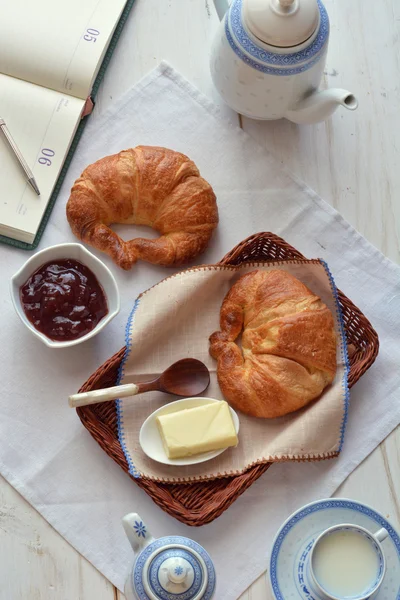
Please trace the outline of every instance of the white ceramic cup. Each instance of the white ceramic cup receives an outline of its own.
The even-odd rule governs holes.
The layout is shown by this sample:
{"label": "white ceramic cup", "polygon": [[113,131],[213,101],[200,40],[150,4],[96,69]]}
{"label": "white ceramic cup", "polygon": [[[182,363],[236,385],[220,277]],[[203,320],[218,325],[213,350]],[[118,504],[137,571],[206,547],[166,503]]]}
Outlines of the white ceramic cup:
{"label": "white ceramic cup", "polygon": [[[316,540],[310,553],[307,568],[307,574],[308,584],[321,600],[367,600],[374,597],[382,584],[386,570],[386,563],[384,554],[381,543],[388,535],[387,530],[383,528],[373,534],[361,526],[350,524],[341,524],[332,527],[322,532]],[[337,596],[326,590],[318,579],[315,572],[315,564],[317,555],[321,548],[321,542],[334,533],[339,531],[351,531],[356,532],[363,536],[370,544],[376,555],[376,572],[371,574],[371,584],[367,590],[363,590],[358,594],[342,596]],[[337,572],[337,578],[340,579],[340,572]],[[336,565],[332,565],[333,572]]]}

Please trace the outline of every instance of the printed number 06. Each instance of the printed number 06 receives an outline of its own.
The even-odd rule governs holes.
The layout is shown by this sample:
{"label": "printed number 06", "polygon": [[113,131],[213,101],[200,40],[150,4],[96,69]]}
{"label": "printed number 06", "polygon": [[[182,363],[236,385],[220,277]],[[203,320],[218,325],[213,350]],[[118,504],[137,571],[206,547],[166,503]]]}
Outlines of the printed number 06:
{"label": "printed number 06", "polygon": [[41,152],[42,156],[38,159],[38,162],[43,165],[49,166],[53,163],[52,162],[49,157],[53,157],[56,153],[54,151],[48,148],[43,148]]}
{"label": "printed number 06", "polygon": [[97,40],[97,36],[98,36],[100,32],[96,29],[88,28],[90,29],[87,29],[85,34],[83,37],[83,39],[89,42],[96,42]]}

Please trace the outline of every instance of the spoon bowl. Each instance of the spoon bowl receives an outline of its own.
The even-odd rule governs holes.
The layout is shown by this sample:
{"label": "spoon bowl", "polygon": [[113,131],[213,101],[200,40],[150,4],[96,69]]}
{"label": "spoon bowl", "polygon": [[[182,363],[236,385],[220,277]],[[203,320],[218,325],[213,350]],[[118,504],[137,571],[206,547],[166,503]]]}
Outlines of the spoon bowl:
{"label": "spoon bowl", "polygon": [[194,359],[188,358],[176,362],[163,372],[159,378],[159,389],[164,392],[184,397],[189,396],[197,396],[206,390],[210,382],[210,375],[208,369],[205,364],[198,360]]}

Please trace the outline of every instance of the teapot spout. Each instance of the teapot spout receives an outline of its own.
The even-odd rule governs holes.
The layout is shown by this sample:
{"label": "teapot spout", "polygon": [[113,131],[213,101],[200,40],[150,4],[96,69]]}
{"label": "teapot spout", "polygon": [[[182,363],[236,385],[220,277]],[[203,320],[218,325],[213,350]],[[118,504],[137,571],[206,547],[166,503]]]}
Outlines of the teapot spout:
{"label": "teapot spout", "polygon": [[285,118],[297,124],[313,124],[325,120],[336,110],[338,106],[342,106],[350,110],[355,110],[358,106],[358,102],[355,96],[347,90],[341,89],[328,89],[323,91],[316,91],[298,103],[290,110],[285,114]]}

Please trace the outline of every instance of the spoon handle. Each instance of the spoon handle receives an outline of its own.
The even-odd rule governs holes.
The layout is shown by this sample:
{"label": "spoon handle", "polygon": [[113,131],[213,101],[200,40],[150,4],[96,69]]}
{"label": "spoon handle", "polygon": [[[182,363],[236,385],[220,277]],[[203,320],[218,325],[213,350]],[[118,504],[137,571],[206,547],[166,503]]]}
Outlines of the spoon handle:
{"label": "spoon handle", "polygon": [[93,391],[75,394],[69,396],[69,406],[73,408],[114,400],[122,397],[126,397],[135,395],[139,393],[139,386],[132,383],[102,389],[94,390]]}

